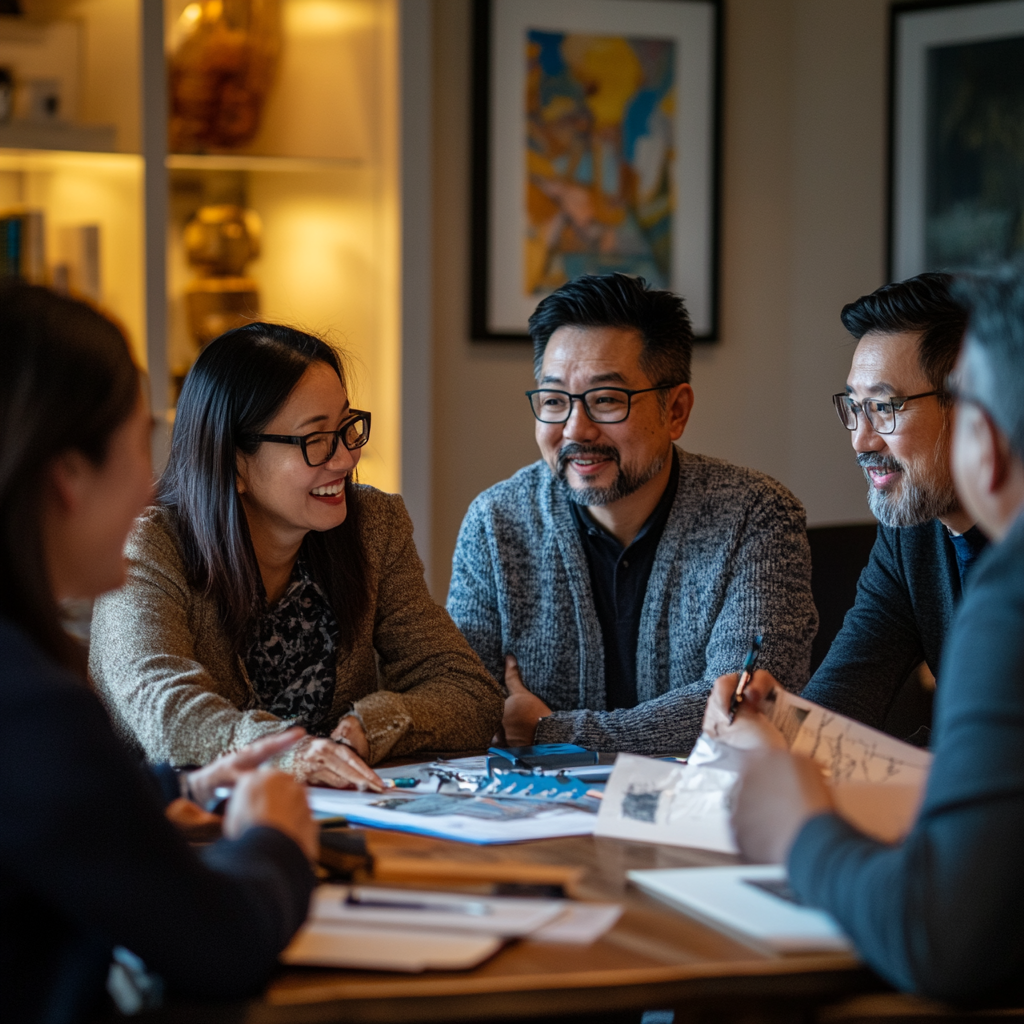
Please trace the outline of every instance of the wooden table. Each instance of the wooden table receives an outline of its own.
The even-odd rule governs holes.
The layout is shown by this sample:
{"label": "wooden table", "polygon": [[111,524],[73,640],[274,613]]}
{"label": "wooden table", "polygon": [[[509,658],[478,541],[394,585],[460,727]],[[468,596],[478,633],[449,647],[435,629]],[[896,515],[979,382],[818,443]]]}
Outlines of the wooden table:
{"label": "wooden table", "polygon": [[628,869],[708,865],[732,862],[732,858],[702,851],[592,837],[575,837],[495,847],[483,847],[367,829],[369,851],[414,852],[421,856],[472,861],[500,859],[578,865],[585,869],[577,894],[582,899],[625,904],[625,912],[615,928],[591,946],[554,945],[524,940],[510,944],[482,966],[468,972],[432,972],[416,975],[360,971],[291,968],[282,970],[260,1001],[221,1007],[211,1016],[211,1007],[177,1007],[152,1015],[152,1021],[205,1022],[215,1020],[265,1024],[324,1022],[412,1024],[510,1020],[535,1021],[560,1015],[578,1015],[590,1024],[623,1012],[674,1008],[677,1021],[808,1021],[814,1008],[859,993],[885,989],[876,976],[847,954],[772,958],[763,956],[653,899],[625,882]]}

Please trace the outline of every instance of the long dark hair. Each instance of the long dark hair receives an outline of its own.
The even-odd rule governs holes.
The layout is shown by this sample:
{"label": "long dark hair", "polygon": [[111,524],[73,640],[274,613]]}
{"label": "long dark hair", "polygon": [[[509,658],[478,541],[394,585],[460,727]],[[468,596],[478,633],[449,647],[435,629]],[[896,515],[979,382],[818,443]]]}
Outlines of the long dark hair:
{"label": "long dark hair", "polygon": [[[253,454],[260,443],[249,440],[249,435],[261,433],[309,367],[317,361],[330,366],[345,386],[344,371],[337,352],[317,337],[284,325],[255,322],[224,333],[203,350],[184,382],[177,409],[169,462],[158,484],[157,501],[173,513],[189,583],[215,598],[227,634],[240,654],[263,610],[264,589],[243,506],[236,487],[238,453]],[[313,576],[326,595],[338,620],[341,643],[351,643],[367,594],[365,555],[357,535],[358,506],[350,474],[346,481],[347,518],[341,525],[328,531],[307,533],[301,548]]]}
{"label": "long dark hair", "polygon": [[84,650],[62,627],[59,608],[50,585],[42,529],[45,480],[56,458],[67,451],[78,451],[99,467],[105,460],[111,436],[130,416],[139,398],[139,375],[121,330],[90,306],[34,285],[8,284],[0,287],[0,558],[0,615],[16,624],[55,660],[84,675]]}

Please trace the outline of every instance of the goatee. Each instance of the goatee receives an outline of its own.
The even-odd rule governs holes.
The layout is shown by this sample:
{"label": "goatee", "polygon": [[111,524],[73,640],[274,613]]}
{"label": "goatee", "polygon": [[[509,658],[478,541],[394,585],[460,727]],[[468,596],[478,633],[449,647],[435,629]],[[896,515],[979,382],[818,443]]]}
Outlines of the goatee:
{"label": "goatee", "polygon": [[[558,452],[556,476],[569,500],[581,506],[598,507],[608,505],[634,493],[657,475],[665,465],[665,455],[660,456],[643,468],[623,467],[619,451],[611,446],[578,444],[574,442],[566,445]],[[588,457],[607,459],[616,463],[618,471],[612,483],[604,487],[589,486],[573,487],[566,481],[570,460]]]}
{"label": "goatee", "polygon": [[[890,456],[883,456],[870,453],[860,453],[857,460],[869,481],[868,500],[870,511],[882,525],[890,527],[907,527],[916,526],[956,511],[959,507],[949,470],[941,464],[943,456],[939,456],[932,468],[933,476],[938,482],[932,487],[921,486],[916,480],[917,472]],[[868,468],[875,468],[900,473],[896,485],[889,489],[879,489],[872,484]],[[939,452],[944,447],[940,443]]]}

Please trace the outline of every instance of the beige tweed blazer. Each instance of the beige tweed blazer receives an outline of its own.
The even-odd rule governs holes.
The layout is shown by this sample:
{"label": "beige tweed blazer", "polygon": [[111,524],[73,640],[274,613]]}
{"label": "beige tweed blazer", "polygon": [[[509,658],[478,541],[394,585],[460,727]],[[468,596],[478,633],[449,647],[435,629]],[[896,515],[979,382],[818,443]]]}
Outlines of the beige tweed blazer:
{"label": "beige tweed blazer", "polygon": [[[185,575],[172,518],[166,510],[153,506],[139,518],[127,542],[128,580],[124,587],[101,598],[95,606],[90,645],[90,674],[120,733],[152,762],[199,766],[282,728],[282,719],[257,708],[255,696],[241,659],[230,647],[213,600],[191,587]],[[368,600],[352,650],[339,649],[333,713],[341,717],[353,704],[365,727],[372,762],[421,750],[454,751],[486,747],[501,720],[504,699],[497,685],[444,610],[430,598],[412,535],[412,524],[401,498],[363,485],[356,487],[362,539],[368,560]],[[285,753],[278,764],[287,770],[291,758]]]}

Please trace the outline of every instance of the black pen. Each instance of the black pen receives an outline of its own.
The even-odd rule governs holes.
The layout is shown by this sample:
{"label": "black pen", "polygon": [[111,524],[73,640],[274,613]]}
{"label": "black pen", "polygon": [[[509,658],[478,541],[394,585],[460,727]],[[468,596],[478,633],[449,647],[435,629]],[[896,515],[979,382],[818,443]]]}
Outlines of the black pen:
{"label": "black pen", "polygon": [[453,902],[443,901],[432,902],[408,900],[375,899],[350,890],[344,901],[344,905],[377,909],[412,910],[441,913],[459,914],[473,916],[483,916],[491,914],[491,907],[482,901],[474,900]]}
{"label": "black pen", "polygon": [[744,692],[753,675],[760,652],[763,638],[759,633],[754,638],[746,655],[737,686],[730,703],[729,714],[729,725],[733,724],[740,705],[744,699]]}

